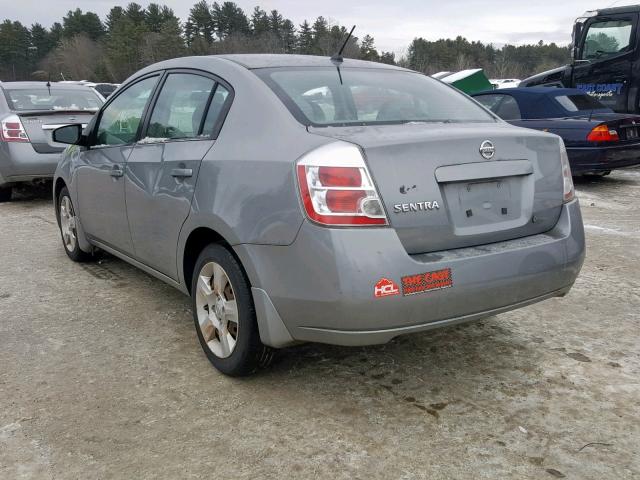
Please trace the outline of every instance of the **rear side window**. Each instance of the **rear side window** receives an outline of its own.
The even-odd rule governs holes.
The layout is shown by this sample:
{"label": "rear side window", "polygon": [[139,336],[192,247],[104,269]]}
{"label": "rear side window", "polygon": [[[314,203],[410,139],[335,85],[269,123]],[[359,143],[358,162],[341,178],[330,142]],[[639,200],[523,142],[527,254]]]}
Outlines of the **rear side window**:
{"label": "rear side window", "polygon": [[519,120],[522,118],[519,106],[516,100],[511,96],[505,95],[503,100],[500,104],[495,112],[500,117],[505,120]]}
{"label": "rear side window", "polygon": [[519,106],[515,98],[509,95],[482,95],[474,98],[501,118],[505,120],[519,120],[522,118]]}
{"label": "rear side window", "polygon": [[220,123],[223,119],[225,107],[230,99],[230,93],[228,89],[222,85],[218,84],[211,101],[207,115],[204,121],[201,136],[212,136],[216,134]]}
{"label": "rear side window", "polygon": [[253,70],[257,75],[267,83],[300,122],[306,125],[326,126],[335,125],[367,125],[418,122],[495,122],[494,118],[459,92],[427,76],[411,72],[376,69],[317,67],[313,68],[280,68]]}
{"label": "rear side window", "polygon": [[200,135],[202,121],[207,109],[207,105],[216,85],[215,81],[207,77],[193,74],[175,73],[168,76],[156,101],[148,128],[147,137],[153,138],[182,139],[196,138]]}
{"label": "rear side window", "polygon": [[606,107],[593,97],[588,95],[561,95],[555,97],[555,100],[566,110],[570,112],[587,111],[606,108]]}
{"label": "rear side window", "polygon": [[102,112],[97,129],[96,144],[108,146],[128,144],[134,142],[148,100],[158,80],[157,76],[147,78],[136,83],[129,87],[115,98]]}
{"label": "rear side window", "polygon": [[489,109],[495,113],[497,108],[504,96],[505,95],[496,95],[489,94],[485,95],[480,95],[473,98],[484,106]]}

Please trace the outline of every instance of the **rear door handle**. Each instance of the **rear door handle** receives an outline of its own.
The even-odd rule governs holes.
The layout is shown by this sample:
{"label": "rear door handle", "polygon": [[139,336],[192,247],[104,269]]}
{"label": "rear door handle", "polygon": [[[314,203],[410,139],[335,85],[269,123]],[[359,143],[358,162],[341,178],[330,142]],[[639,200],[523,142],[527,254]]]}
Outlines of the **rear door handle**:
{"label": "rear door handle", "polygon": [[121,177],[124,175],[124,171],[121,165],[114,165],[111,170],[110,173],[111,176],[117,178]]}
{"label": "rear door handle", "polygon": [[190,177],[193,175],[193,170],[189,168],[175,168],[171,170],[171,176],[179,178],[183,178]]}

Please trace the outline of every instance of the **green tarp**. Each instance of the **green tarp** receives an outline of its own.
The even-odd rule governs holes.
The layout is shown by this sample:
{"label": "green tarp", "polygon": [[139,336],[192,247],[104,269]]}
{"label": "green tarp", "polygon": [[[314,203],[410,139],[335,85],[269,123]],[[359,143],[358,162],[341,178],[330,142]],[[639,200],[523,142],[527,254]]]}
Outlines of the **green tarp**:
{"label": "green tarp", "polygon": [[476,93],[481,91],[490,90],[494,88],[484,73],[483,69],[471,69],[453,73],[441,72],[433,76],[444,82],[452,85],[465,93],[470,94]]}

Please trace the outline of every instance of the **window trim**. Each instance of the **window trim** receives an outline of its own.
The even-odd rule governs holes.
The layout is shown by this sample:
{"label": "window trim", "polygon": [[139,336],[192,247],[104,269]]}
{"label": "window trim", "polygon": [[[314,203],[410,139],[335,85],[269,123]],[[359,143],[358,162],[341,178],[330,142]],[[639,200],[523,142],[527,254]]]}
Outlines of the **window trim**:
{"label": "window trim", "polygon": [[[102,149],[135,145],[139,139],[143,122],[146,117],[149,107],[150,101],[154,96],[157,91],[163,75],[163,70],[158,70],[137,78],[123,88],[115,95],[111,95],[96,114],[96,119],[88,140],[88,149]],[[108,145],[100,146],[96,145],[98,129],[104,112],[109,106],[113,102],[132,87],[138,83],[153,77],[159,77],[147,101],[143,110],[140,123],[132,141],[126,143],[114,145]]]}
{"label": "window trim", "polygon": [[223,79],[212,73],[198,69],[182,68],[172,68],[164,70],[161,78],[148,106],[141,122],[141,127],[139,130],[134,143],[138,143],[141,139],[145,138],[148,131],[150,120],[160,95],[169,75],[174,74],[189,74],[201,76],[213,80],[214,84],[213,88],[207,100],[207,104],[202,117],[199,129],[200,136],[209,110],[213,96],[217,90],[218,85],[222,85],[229,93],[221,110],[213,130],[211,136],[207,137],[198,136],[188,138],[170,139],[165,142],[216,141],[229,111],[235,95],[233,88]]}
{"label": "window trim", "polygon": [[[633,54],[636,50],[636,38],[637,22],[638,18],[637,14],[619,14],[603,17],[594,17],[591,21],[587,22],[583,28],[583,33],[578,51],[578,60],[590,62],[588,64],[593,64],[618,59],[625,56]],[[594,59],[585,59],[584,56],[585,45],[590,28],[595,24],[600,23],[604,23],[612,21],[625,21],[623,20],[631,21],[631,29],[629,41],[629,50],[600,58]]]}

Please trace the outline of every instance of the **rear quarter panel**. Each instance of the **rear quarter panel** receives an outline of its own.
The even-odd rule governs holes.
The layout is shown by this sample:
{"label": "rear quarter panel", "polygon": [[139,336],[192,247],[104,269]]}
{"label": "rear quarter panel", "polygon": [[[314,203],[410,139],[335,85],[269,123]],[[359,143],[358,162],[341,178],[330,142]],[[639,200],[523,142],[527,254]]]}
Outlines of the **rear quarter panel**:
{"label": "rear quarter panel", "polygon": [[[229,83],[234,88],[234,100],[216,142],[202,160],[190,213],[182,229],[178,246],[178,263],[183,258],[185,245],[190,233],[200,227],[210,228],[218,233],[231,245],[245,244],[290,245],[295,239],[304,218],[300,204],[294,166],[297,159],[310,150],[333,140],[309,134],[305,126],[299,124],[272,91],[252,72],[228,60],[216,58],[208,68]],[[178,266],[184,281],[182,267]]]}
{"label": "rear quarter panel", "polygon": [[511,125],[543,131],[555,134],[562,138],[566,146],[585,144],[587,135],[598,122],[593,123],[584,120],[562,119],[528,119],[523,120],[518,120],[510,121]]}

